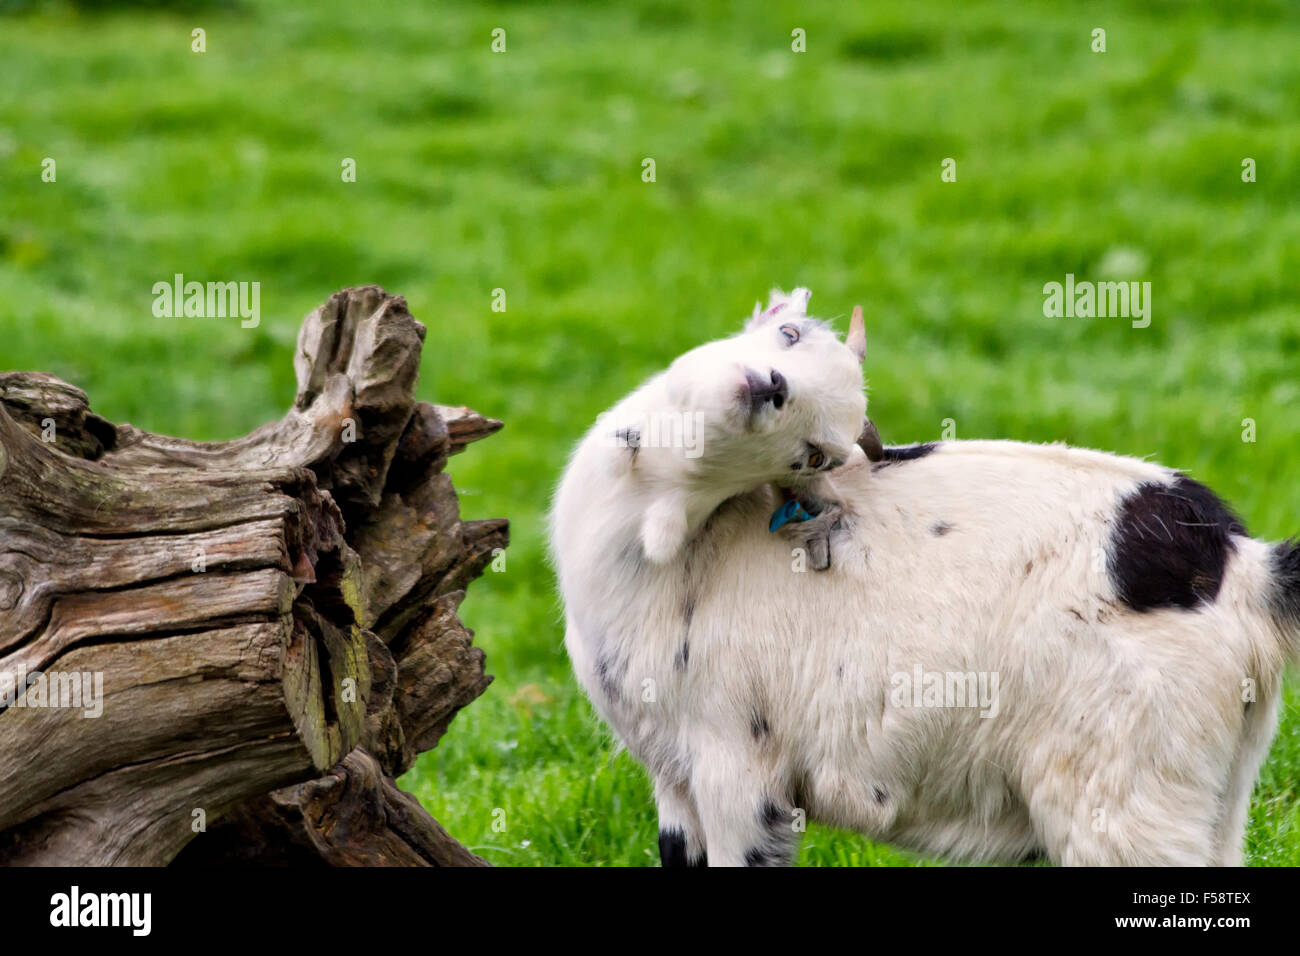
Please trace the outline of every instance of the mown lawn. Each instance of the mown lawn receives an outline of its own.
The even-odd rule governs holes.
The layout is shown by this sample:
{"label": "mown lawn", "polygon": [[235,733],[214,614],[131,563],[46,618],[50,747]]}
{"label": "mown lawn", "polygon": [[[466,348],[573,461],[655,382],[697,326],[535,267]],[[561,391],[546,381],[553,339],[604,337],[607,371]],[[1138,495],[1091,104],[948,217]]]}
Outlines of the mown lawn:
{"label": "mown lawn", "polygon": [[[633,3],[210,3],[189,14],[150,4],[0,2],[0,367],[46,369],[87,389],[98,413],[157,431],[208,439],[235,437],[280,414],[293,396],[291,353],[300,317],[340,286],[373,281],[404,295],[429,329],[420,394],[505,419],[505,431],[452,461],[465,515],[513,520],[507,569],[476,582],[462,610],[498,679],[404,781],[456,836],[499,865],[652,865],[655,825],[647,781],[595,724],[568,671],[542,530],[547,501],[569,448],[598,412],[688,346],[731,331],[771,285],[812,287],[815,313],[842,318],[856,301],[867,307],[871,412],[888,441],[936,439],[949,418],[958,436],[1058,440],[1156,459],[1187,470],[1231,500],[1258,536],[1300,533],[1300,202],[1300,9],[1282,1],[1200,6],[1173,2],[818,4],[643,0]],[[1248,853],[1255,865],[1300,864],[1300,702],[1293,682],[1284,724],[1253,801]],[[179,272],[192,279],[261,282],[262,326],[243,330],[237,320],[154,318],[151,286]],[[1151,281],[1152,323],[1044,317],[1042,285],[1065,277]],[[848,834],[813,828],[800,855],[804,864],[899,865],[918,861]],[[957,182],[941,182],[941,161],[956,159]],[[205,29],[207,52],[191,53],[192,29]],[[506,53],[490,51],[493,29],[506,30]],[[1105,54],[1090,49],[1096,27],[1107,30]],[[794,29],[806,31],[806,53],[791,52]],[[45,158],[56,160],[57,181],[41,182]],[[356,160],[356,183],[340,179],[345,158]],[[493,289],[505,289],[506,312],[491,311]],[[1241,181],[1246,157],[1256,161],[1257,182]],[[655,182],[642,181],[644,159],[655,160]]]}

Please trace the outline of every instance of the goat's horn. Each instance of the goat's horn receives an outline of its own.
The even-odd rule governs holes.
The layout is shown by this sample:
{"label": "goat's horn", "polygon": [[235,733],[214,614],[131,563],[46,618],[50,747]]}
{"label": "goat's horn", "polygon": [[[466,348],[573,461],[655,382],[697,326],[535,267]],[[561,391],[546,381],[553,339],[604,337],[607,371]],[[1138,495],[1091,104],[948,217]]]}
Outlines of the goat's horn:
{"label": "goat's horn", "polygon": [[865,359],[866,345],[865,327],[862,306],[855,306],[852,315],[849,330],[844,343],[855,355],[861,364]]}
{"label": "goat's horn", "polygon": [[880,462],[883,458],[883,445],[877,428],[870,419],[864,419],[864,425],[856,443],[862,448],[871,462]]}

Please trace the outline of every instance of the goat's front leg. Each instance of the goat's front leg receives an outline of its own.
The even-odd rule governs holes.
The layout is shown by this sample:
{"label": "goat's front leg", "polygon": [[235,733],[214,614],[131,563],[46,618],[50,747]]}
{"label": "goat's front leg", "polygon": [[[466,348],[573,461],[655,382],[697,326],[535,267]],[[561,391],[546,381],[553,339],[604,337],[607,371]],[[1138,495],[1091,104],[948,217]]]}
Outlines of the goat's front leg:
{"label": "goat's front leg", "polygon": [[655,782],[655,797],[658,814],[658,841],[662,867],[703,867],[708,865],[702,828],[689,789],[689,785],[684,781],[669,781],[659,777]]}
{"label": "goat's front leg", "polygon": [[801,836],[796,829],[797,813],[785,789],[746,745],[749,741],[743,738],[737,741],[713,740],[696,749],[691,787],[703,832],[709,866],[786,866],[792,863]]}

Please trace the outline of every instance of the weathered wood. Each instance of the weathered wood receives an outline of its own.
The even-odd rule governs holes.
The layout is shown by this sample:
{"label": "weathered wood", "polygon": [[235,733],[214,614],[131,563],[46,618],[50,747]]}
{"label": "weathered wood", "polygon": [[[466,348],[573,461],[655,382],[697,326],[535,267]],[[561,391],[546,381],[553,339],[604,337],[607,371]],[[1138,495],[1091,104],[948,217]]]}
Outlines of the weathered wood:
{"label": "weathered wood", "polygon": [[287,865],[480,866],[488,865],[454,840],[421,806],[415,798],[397,788],[373,757],[358,747],[325,777],[247,802],[223,819],[219,827],[189,845],[176,862],[191,866],[222,866],[234,863]]}
{"label": "weathered wood", "polygon": [[[448,456],[501,427],[471,410],[415,402],[414,389],[425,328],[410,316],[404,300],[365,286],[338,293],[304,320],[295,357],[299,395],[285,417],[233,442],[203,443],[155,435],[93,415],[84,392],[43,373],[0,374],[0,675],[13,675],[19,700],[0,710],[0,863],[151,864],[269,862],[476,864],[482,862],[455,843],[393,780],[439,740],[456,711],[485,690],[484,658],[455,614],[465,587],[508,542],[505,521],[461,522],[454,490],[443,469]],[[42,706],[41,687],[60,704],[102,680],[95,717],[86,706]],[[44,673],[22,694],[26,674]]]}

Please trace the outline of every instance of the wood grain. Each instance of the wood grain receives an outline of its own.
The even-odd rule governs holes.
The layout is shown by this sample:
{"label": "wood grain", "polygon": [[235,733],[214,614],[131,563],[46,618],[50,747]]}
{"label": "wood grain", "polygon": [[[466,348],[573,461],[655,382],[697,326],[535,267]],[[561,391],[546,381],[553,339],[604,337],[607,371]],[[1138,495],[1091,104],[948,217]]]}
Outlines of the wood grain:
{"label": "wood grain", "polygon": [[340,291],[304,320],[294,361],[299,393],[285,417],[232,442],[204,443],[156,435],[95,416],[84,392],[45,373],[0,373],[0,672],[17,690],[0,711],[0,864],[85,865],[193,864],[482,865],[393,782],[422,752],[435,746],[456,713],[488,687],[483,655],[456,614],[465,587],[509,541],[505,520],[462,522],[446,459],[502,427],[467,408],[417,402],[414,396],[425,328],[411,316],[403,299],[371,286]]}

